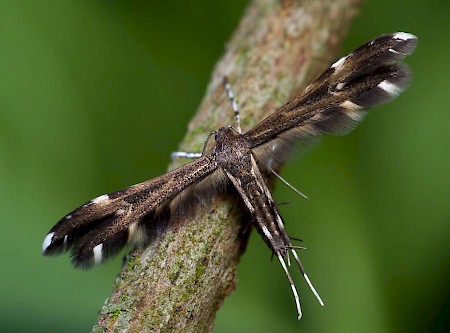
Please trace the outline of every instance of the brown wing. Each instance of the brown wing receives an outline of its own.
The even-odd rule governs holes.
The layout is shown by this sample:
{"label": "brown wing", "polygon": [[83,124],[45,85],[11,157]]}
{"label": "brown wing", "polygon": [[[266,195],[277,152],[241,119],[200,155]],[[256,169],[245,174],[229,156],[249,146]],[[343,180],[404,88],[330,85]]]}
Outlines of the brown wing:
{"label": "brown wing", "polygon": [[417,39],[413,34],[399,32],[380,36],[337,61],[315,81],[311,84],[300,94],[246,133],[245,137],[251,142],[259,161],[274,168],[271,164],[284,162],[295,142],[307,143],[313,138],[327,133],[340,134],[345,134],[353,128],[365,115],[365,109],[391,100],[406,89],[411,78],[411,73],[408,67],[398,61],[413,52],[417,44]]}
{"label": "brown wing", "polygon": [[187,187],[199,182],[217,169],[217,165],[209,156],[205,156],[154,179],[132,186],[122,190],[100,196],[88,202],[62,218],[50,231],[43,241],[43,255],[50,255],[58,254],[69,249],[72,251],[72,259],[74,266],[90,267],[94,264],[101,263],[122,249],[125,244],[137,234],[142,227],[140,223],[144,217],[148,216],[163,204],[168,202]]}

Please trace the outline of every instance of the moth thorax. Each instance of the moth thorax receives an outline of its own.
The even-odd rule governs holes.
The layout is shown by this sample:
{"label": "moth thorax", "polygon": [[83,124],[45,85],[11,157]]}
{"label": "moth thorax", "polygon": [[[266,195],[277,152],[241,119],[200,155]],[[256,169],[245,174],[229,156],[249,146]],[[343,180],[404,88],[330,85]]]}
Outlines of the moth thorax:
{"label": "moth thorax", "polygon": [[230,127],[225,127],[218,129],[215,138],[216,143],[215,152],[216,158],[220,165],[228,164],[233,163],[238,163],[244,156],[248,156],[250,152],[250,145],[243,135],[238,133]]}

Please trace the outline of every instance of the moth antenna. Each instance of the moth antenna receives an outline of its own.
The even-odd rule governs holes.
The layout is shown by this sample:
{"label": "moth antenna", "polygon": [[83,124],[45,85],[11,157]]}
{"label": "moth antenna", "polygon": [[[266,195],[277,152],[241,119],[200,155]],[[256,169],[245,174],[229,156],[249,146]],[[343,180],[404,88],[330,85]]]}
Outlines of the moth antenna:
{"label": "moth antenna", "polygon": [[297,189],[292,185],[288,182],[280,175],[274,170],[270,167],[268,167],[271,172],[286,185],[295,192],[304,198],[308,200],[309,199],[308,196],[307,196]]}
{"label": "moth antenna", "polygon": [[320,296],[314,287],[312,283],[306,273],[296,252],[294,248],[292,248],[291,251],[292,255],[293,253],[294,258],[297,263],[302,274],[310,289],[313,293],[314,295],[317,299],[321,306],[324,306],[324,304]]}
{"label": "moth antenna", "polygon": [[296,305],[298,316],[298,320],[300,320],[302,316],[300,301],[297,291],[292,278],[288,270],[285,262],[282,256],[281,257],[281,253],[277,253],[277,256],[284,271],[289,281],[294,297]]}
{"label": "moth antenna", "polygon": [[215,131],[210,132],[207,137],[203,145],[201,156],[204,156],[207,148],[207,146],[211,137],[217,133],[217,130],[213,130]]}
{"label": "moth antenna", "polygon": [[235,96],[230,85],[226,76],[225,76],[223,81],[224,87],[224,88],[229,99],[233,110],[237,129],[238,134],[242,134],[240,123],[240,114]]}

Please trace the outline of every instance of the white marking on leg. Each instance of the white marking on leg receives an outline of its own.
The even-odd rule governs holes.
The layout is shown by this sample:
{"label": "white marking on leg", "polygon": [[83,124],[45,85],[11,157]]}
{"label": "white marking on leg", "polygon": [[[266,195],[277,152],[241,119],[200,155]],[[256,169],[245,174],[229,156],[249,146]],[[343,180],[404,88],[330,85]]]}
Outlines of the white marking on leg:
{"label": "white marking on leg", "polygon": [[91,200],[91,203],[96,204],[97,204],[104,201],[109,200],[109,195],[105,194]]}
{"label": "white marking on leg", "polygon": [[363,108],[359,105],[349,100],[345,100],[347,101],[341,102],[339,106],[344,108],[348,110],[359,110]]}
{"label": "white marking on leg", "polygon": [[304,277],[308,285],[319,302],[321,306],[324,306],[324,304],[320,296],[312,284],[309,278],[305,272]]}
{"label": "white marking on leg", "polygon": [[201,157],[203,155],[200,153],[196,153],[184,152],[179,151],[175,152],[172,152],[171,154],[171,158],[174,159],[178,157],[182,157],[190,159],[193,159]]}
{"label": "white marking on leg", "polygon": [[342,66],[346,60],[347,56],[345,56],[341,58],[331,65],[331,68],[335,68],[333,69],[338,70],[341,66],[342,68]]}
{"label": "white marking on leg", "polygon": [[293,293],[296,303],[298,314],[298,320],[300,320],[302,316],[301,307],[299,302],[297,304],[297,300],[299,301],[299,297],[296,289],[294,285],[292,283],[291,285],[292,293]]}
{"label": "white marking on leg", "polygon": [[102,260],[102,251],[103,243],[101,243],[93,248],[94,258],[94,263],[96,264],[100,264]]}
{"label": "white marking on leg", "polygon": [[398,32],[393,35],[394,40],[395,39],[400,40],[407,40],[416,39],[418,38],[414,35],[409,33],[402,32]]}
{"label": "white marking on leg", "polygon": [[401,93],[403,91],[399,87],[392,83],[387,80],[384,80],[378,84],[378,87],[386,92],[391,95],[397,95]]}
{"label": "white marking on leg", "polygon": [[295,250],[296,249],[291,249],[291,253],[293,254],[294,258],[297,263],[302,274],[310,289],[313,293],[320,304],[320,305],[324,306],[324,304],[320,296],[316,290],[305,272],[300,260]]}
{"label": "white marking on leg", "polygon": [[51,232],[45,237],[42,246],[42,252],[44,253],[51,244],[53,239],[53,237],[55,233],[53,232]]}
{"label": "white marking on leg", "polygon": [[283,259],[280,253],[278,253],[277,256],[284,271],[290,283],[291,287],[294,297],[298,314],[298,320],[300,320],[302,316],[300,301],[298,294],[291,276]]}

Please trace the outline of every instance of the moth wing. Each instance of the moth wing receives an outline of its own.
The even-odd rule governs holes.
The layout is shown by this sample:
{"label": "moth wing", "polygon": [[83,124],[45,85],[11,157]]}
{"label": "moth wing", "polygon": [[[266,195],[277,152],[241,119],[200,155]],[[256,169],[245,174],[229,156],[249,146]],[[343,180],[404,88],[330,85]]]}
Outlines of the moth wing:
{"label": "moth wing", "polygon": [[254,153],[262,166],[268,166],[275,169],[287,159],[294,145],[307,147],[314,143],[316,138],[324,134],[334,134],[343,135],[352,130],[365,116],[367,108],[390,101],[406,89],[412,77],[411,72],[405,64],[398,62],[413,52],[417,44],[417,37],[408,33],[398,32],[391,34],[383,35],[365,44],[346,56],[342,57],[301,93],[245,134],[248,140],[252,143]]}
{"label": "moth wing", "polygon": [[71,249],[73,263],[76,267],[80,266],[86,268],[105,261],[118,252],[129,242],[147,237],[148,225],[153,223],[159,210],[164,210],[164,205],[168,203],[177,195],[189,186],[199,182],[213,172],[218,167],[207,157],[202,157],[161,176],[122,190],[103,195],[91,200],[64,217],[51,229],[45,238],[42,247],[43,255],[56,255]]}

